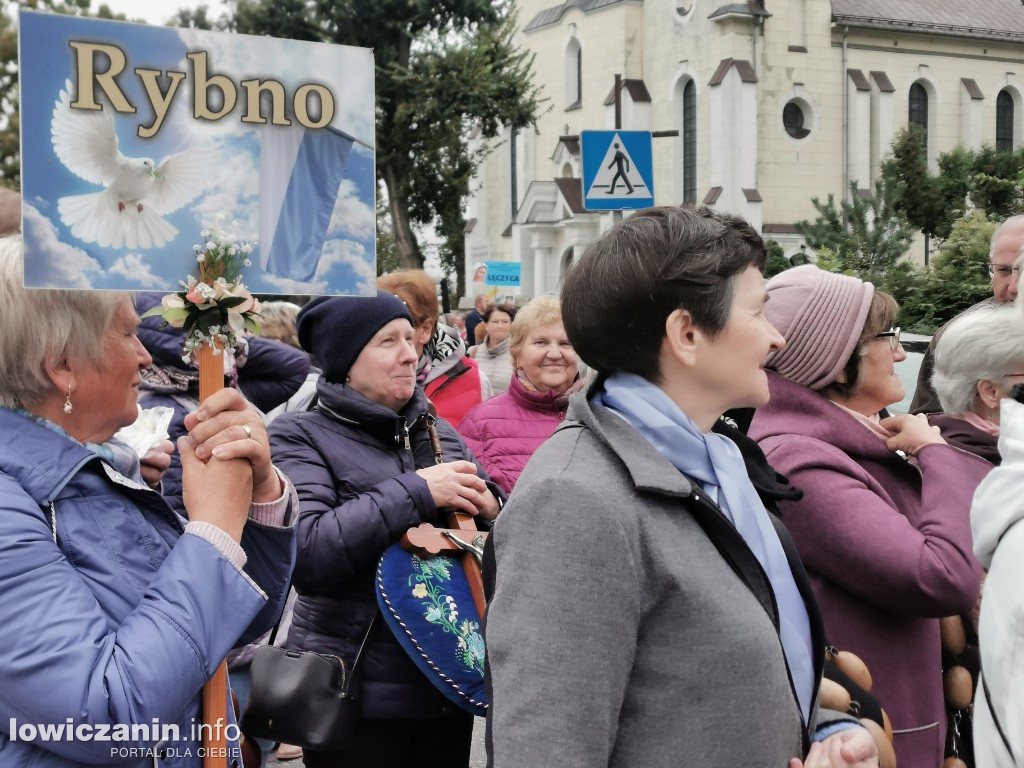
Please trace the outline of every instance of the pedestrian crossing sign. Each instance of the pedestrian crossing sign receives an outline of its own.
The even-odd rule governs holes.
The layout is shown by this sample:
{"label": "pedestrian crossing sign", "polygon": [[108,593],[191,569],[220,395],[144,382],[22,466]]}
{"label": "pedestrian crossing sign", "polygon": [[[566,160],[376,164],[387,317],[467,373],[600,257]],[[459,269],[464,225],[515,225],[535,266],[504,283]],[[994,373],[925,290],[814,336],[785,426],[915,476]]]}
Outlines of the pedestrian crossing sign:
{"label": "pedestrian crossing sign", "polygon": [[650,207],[654,204],[653,182],[652,137],[649,131],[606,130],[602,131],[582,131],[580,136],[584,198],[582,203],[587,211],[639,209]]}

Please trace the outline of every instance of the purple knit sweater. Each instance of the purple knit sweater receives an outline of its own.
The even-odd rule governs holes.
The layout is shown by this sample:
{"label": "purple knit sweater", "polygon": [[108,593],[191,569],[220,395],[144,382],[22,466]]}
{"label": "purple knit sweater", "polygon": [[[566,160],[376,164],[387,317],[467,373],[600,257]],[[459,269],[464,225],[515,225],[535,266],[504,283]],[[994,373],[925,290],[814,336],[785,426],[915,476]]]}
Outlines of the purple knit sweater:
{"label": "purple knit sweater", "polygon": [[938,766],[942,763],[946,724],[942,687],[938,617],[969,612],[978,595],[981,568],[973,556],[969,515],[973,491],[992,466],[978,457],[950,446],[930,445],[917,452],[917,466],[888,450],[882,440],[852,417],[810,389],[769,372],[770,403],[757,411],[748,434],[759,442],[772,466],[805,492],[800,502],[780,502],[782,515],[810,575],[824,617],[826,634],[832,644],[861,656],[870,669],[874,683],[872,692],[893,721],[897,762],[902,766]]}
{"label": "purple knit sweater", "polygon": [[557,393],[528,392],[514,373],[508,390],[475,406],[462,421],[458,429],[471,451],[483,464],[488,474],[506,493],[510,493],[527,462],[536,450],[554,431],[565,418],[566,405],[556,405]]}

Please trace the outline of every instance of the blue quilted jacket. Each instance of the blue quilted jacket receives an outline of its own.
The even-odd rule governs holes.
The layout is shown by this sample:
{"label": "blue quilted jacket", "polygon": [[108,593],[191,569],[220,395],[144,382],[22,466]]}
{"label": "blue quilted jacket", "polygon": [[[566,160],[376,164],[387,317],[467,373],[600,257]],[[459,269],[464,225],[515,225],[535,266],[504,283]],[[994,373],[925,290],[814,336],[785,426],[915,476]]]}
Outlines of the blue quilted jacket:
{"label": "blue quilted jacket", "polygon": [[[103,741],[98,736],[118,724],[177,725],[181,739],[164,745],[166,757],[155,764],[165,768],[200,768],[199,744],[191,738],[193,723],[199,719],[199,690],[229,650],[269,629],[281,608],[294,556],[293,530],[247,524],[242,541],[249,563],[241,573],[207,540],[183,532],[183,522],[157,493],[121,475],[87,448],[13,411],[0,409],[0,632],[0,765],[4,768],[72,768],[85,765],[154,766],[154,758],[142,756],[154,741]],[[72,725],[94,738],[25,741],[9,727],[13,718],[18,726]]]}
{"label": "blue quilted jacket", "polygon": [[[374,580],[377,561],[388,546],[398,541],[407,529],[424,521],[437,523],[438,513],[426,483],[414,470],[435,464],[425,425],[428,404],[421,388],[398,414],[363,397],[354,390],[319,379],[317,410],[286,413],[272,422],[269,429],[273,462],[291,479],[300,497],[301,513],[297,526],[298,552],[294,581],[298,594],[287,642],[289,648],[334,653],[352,663],[377,607]],[[377,622],[359,669],[363,715],[375,719],[424,719],[442,716],[452,709],[407,657],[382,621]],[[454,429],[441,418],[436,422],[446,460],[476,461]],[[478,475],[488,478],[478,463]]]}

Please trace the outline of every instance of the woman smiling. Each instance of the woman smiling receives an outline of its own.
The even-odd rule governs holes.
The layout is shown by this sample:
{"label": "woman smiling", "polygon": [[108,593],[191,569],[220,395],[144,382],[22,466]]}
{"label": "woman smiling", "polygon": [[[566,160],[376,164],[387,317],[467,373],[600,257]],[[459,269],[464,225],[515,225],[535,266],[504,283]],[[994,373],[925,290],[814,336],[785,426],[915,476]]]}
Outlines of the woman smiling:
{"label": "woman smiling", "polygon": [[553,295],[535,298],[519,311],[511,327],[509,350],[514,370],[508,390],[474,407],[460,424],[459,430],[470,448],[484,465],[492,479],[510,494],[527,461],[564,419],[570,394],[583,388],[575,353],[563,326],[559,301]]}
{"label": "woman smiling", "polygon": [[864,281],[807,265],[785,271],[769,281],[766,314],[788,342],[768,359],[771,401],[757,411],[750,429],[774,467],[805,493],[802,501],[781,503],[783,518],[811,575],[831,642],[860,656],[871,669],[876,683],[872,691],[892,719],[896,757],[900,765],[933,766],[942,764],[946,725],[940,652],[939,617],[969,613],[980,592],[980,566],[972,555],[969,513],[973,491],[991,467],[988,462],[950,446],[924,418],[905,414],[882,419],[879,412],[902,399],[905,392],[894,365],[906,357],[895,322],[898,308],[894,300]]}
{"label": "woman smiling", "polygon": [[[355,682],[360,702],[360,721],[354,740],[343,752],[303,752],[308,768],[412,767],[423,764],[423,745],[432,739],[446,746],[429,764],[464,768],[468,761],[473,716],[453,708],[423,675],[382,622],[372,623],[377,611],[374,574],[382,553],[412,526],[444,519],[453,508],[485,521],[498,515],[498,500],[453,427],[430,414],[424,390],[416,384],[417,351],[413,318],[405,303],[394,295],[380,290],[375,297],[320,297],[307,304],[298,315],[297,332],[303,347],[322,362],[323,372],[317,384],[318,404],[313,411],[287,413],[272,422],[270,433],[274,458],[294,481],[303,507],[298,524],[298,554],[294,582],[298,595],[286,646],[341,656],[351,668],[364,637],[366,649]],[[431,444],[432,433],[440,442],[446,462],[437,464]]]}

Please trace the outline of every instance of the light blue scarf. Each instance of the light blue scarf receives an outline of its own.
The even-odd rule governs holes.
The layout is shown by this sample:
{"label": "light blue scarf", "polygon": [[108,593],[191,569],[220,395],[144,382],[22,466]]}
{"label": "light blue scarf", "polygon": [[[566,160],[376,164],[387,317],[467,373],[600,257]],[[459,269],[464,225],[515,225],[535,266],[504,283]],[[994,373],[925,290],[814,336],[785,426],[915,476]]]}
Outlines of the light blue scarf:
{"label": "light blue scarf", "polygon": [[749,479],[743,458],[737,446],[726,437],[712,432],[704,433],[659,387],[636,375],[616,372],[606,380],[603,391],[594,396],[594,402],[606,406],[620,415],[684,475],[697,481],[730,520],[765,570],[775,595],[779,611],[781,642],[805,720],[809,719],[814,680],[809,617],[780,541],[767,512]]}
{"label": "light blue scarf", "polygon": [[113,438],[103,444],[89,443],[82,443],[73,437],[57,424],[20,407],[16,407],[10,410],[84,447],[97,455],[110,466],[123,475],[142,485],[146,484],[141,475],[139,457],[128,445]]}

